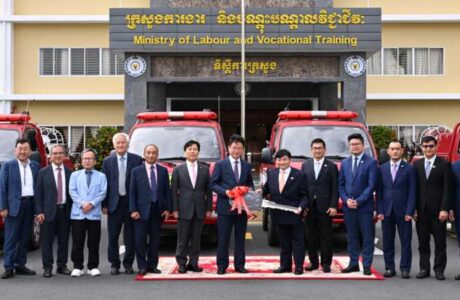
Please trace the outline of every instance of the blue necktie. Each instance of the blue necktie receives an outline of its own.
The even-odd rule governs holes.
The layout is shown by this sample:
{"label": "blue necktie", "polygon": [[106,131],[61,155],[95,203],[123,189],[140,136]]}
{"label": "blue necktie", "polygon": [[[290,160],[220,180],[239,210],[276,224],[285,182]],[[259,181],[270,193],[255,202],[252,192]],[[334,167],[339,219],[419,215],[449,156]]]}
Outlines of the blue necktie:
{"label": "blue necktie", "polygon": [[358,164],[358,157],[355,157],[354,159],[354,163],[352,171],[352,175],[354,178],[357,172]]}
{"label": "blue necktie", "polygon": [[155,167],[153,164],[150,168],[150,185],[152,192],[153,195],[152,202],[155,203],[157,202],[157,184],[155,172]]}
{"label": "blue necktie", "polygon": [[239,181],[239,175],[238,162],[240,161],[236,160],[235,159],[234,166],[234,171],[233,169],[235,179],[238,185]]}
{"label": "blue necktie", "polygon": [[86,175],[86,180],[88,188],[89,188],[91,183],[91,179],[92,171],[85,171]]}

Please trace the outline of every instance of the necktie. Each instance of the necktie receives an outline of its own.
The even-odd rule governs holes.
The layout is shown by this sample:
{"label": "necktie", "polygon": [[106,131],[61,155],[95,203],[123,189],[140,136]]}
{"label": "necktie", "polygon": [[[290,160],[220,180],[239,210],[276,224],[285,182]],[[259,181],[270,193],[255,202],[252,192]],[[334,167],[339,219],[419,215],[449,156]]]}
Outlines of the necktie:
{"label": "necktie", "polygon": [[318,179],[319,174],[321,166],[321,163],[319,162],[315,162],[315,179]]}
{"label": "necktie", "polygon": [[118,186],[118,191],[120,196],[125,196],[126,194],[126,172],[125,159],[122,155],[119,160],[120,160],[119,167]]}
{"label": "necktie", "polygon": [[85,172],[86,176],[86,180],[88,188],[89,188],[91,183],[91,179],[92,171],[87,171]]}
{"label": "necktie", "polygon": [[238,165],[239,161],[237,160],[235,160],[234,165],[234,171],[233,169],[235,179],[238,184],[239,182],[239,172]]}
{"label": "necktie", "polygon": [[428,180],[429,175],[431,171],[431,161],[427,161],[426,164],[425,169],[426,177]]}
{"label": "necktie", "polygon": [[153,196],[152,201],[154,203],[158,202],[157,201],[157,184],[155,172],[155,167],[153,164],[150,168],[150,184]]}
{"label": "necktie", "polygon": [[57,204],[62,204],[63,202],[63,188],[62,175],[61,171],[62,169],[63,168],[59,167],[57,169],[56,167],[57,173],[57,193],[56,200]]}
{"label": "necktie", "polygon": [[279,185],[279,189],[281,193],[282,192],[284,188],[285,184],[285,171],[280,169]]}
{"label": "necktie", "polygon": [[356,175],[358,166],[358,157],[356,157],[355,156],[354,161],[352,172],[353,178]]}
{"label": "necktie", "polygon": [[196,183],[197,175],[195,168],[195,164],[193,162],[191,165],[191,179],[193,187],[195,188]]}
{"label": "necktie", "polygon": [[24,178],[23,183],[25,187],[27,184],[27,179],[26,181],[27,173],[27,164],[20,164],[23,166],[24,170]]}
{"label": "necktie", "polygon": [[397,171],[397,164],[392,164],[391,172],[392,178],[393,183],[395,180],[396,175]]}

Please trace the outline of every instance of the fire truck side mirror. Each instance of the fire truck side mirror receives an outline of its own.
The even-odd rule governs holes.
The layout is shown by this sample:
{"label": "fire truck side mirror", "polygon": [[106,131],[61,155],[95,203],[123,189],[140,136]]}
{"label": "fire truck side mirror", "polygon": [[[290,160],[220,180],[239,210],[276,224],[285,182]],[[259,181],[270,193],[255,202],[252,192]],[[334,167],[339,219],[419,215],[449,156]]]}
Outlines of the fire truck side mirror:
{"label": "fire truck side mirror", "polygon": [[272,152],[271,148],[267,147],[265,148],[263,148],[261,152],[261,159],[262,163],[272,164],[273,162]]}

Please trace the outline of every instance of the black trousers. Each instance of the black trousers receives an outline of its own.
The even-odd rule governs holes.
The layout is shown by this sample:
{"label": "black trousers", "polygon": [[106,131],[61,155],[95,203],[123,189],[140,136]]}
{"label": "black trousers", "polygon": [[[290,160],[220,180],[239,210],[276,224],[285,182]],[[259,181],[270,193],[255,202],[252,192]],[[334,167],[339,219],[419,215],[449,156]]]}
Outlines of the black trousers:
{"label": "black trousers", "polygon": [[321,266],[331,266],[333,254],[332,247],[332,237],[333,233],[332,222],[332,218],[328,214],[319,212],[315,205],[313,205],[308,214],[305,221],[306,227],[307,247],[309,256],[310,264],[317,266],[319,265],[318,251],[320,250],[321,254]]}
{"label": "black trousers", "polygon": [[73,244],[72,245],[72,249],[71,258],[74,264],[74,269],[83,269],[84,265],[84,247],[86,236],[88,236],[87,244],[89,257],[88,258],[87,268],[90,270],[98,267],[99,263],[99,247],[101,236],[101,220],[91,220],[85,219],[83,220],[72,220],[71,223]]}
{"label": "black trousers", "polygon": [[126,248],[123,260],[123,267],[132,267],[135,256],[135,249],[134,226],[132,218],[130,217],[128,200],[126,196],[120,196],[119,199],[118,206],[114,212],[108,214],[108,259],[112,267],[119,268],[121,264],[119,252],[119,243],[118,245],[119,237],[123,227],[123,234],[124,244]]}
{"label": "black trousers", "polygon": [[41,226],[41,232],[42,262],[44,268],[52,268],[54,263],[53,250],[53,244],[56,236],[57,238],[57,266],[62,267],[66,266],[68,258],[68,245],[70,230],[70,218],[65,206],[69,204],[65,204],[57,209],[54,220],[46,220]]}
{"label": "black trousers", "polygon": [[148,220],[138,220],[134,221],[134,225],[136,245],[136,258],[139,269],[155,268],[158,266],[159,258],[160,231],[162,219],[159,210],[158,205],[151,204],[150,214]]}
{"label": "black trousers", "polygon": [[226,269],[229,265],[229,250],[230,238],[233,227],[234,227],[234,268],[245,267],[245,237],[247,226],[247,214],[244,212],[240,215],[235,214],[231,215],[218,215],[217,222],[218,243],[217,248],[217,263],[218,267]]}
{"label": "black trousers", "polygon": [[430,236],[433,235],[435,247],[434,265],[433,270],[436,272],[444,272],[447,263],[446,244],[446,222],[441,222],[437,216],[430,215],[426,210],[419,215],[416,224],[416,228],[418,237],[420,260],[419,265],[420,269],[430,270],[430,258],[431,254],[430,243]]}
{"label": "black trousers", "polygon": [[176,260],[179,265],[183,265],[187,264],[187,254],[189,257],[188,263],[192,265],[198,265],[201,240],[201,234],[203,226],[204,220],[197,218],[195,215],[191,220],[178,219],[177,239],[176,256]]}
{"label": "black trousers", "polygon": [[292,257],[294,256],[295,269],[302,270],[303,268],[305,257],[305,232],[303,223],[299,223],[297,224],[276,224],[277,231],[281,249],[280,254],[280,267],[284,269],[292,269]]}

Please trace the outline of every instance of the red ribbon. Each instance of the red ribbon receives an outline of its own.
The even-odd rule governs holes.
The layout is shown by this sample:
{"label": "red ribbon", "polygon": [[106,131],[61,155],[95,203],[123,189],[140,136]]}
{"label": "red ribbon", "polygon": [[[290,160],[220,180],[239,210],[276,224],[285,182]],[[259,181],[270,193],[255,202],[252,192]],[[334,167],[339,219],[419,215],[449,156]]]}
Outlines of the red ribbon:
{"label": "red ribbon", "polygon": [[242,210],[246,211],[249,220],[255,219],[257,216],[251,212],[246,203],[244,197],[248,192],[249,191],[249,187],[245,186],[236,186],[236,187],[229,191],[229,197],[232,198],[233,202],[232,207],[231,205],[230,211],[232,211],[237,210],[238,214],[242,214]]}

